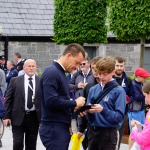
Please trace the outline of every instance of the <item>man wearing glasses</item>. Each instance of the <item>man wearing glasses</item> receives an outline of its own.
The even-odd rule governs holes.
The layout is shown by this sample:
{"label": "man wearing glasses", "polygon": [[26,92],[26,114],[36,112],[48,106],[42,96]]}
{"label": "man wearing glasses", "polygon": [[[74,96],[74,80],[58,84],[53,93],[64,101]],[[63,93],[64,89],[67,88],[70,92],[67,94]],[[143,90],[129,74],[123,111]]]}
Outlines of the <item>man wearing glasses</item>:
{"label": "man wearing glasses", "polygon": [[[75,96],[75,99],[81,96],[84,96],[84,87],[89,83],[95,84],[93,83],[95,83],[95,79],[92,73],[92,71],[90,65],[90,60],[87,56],[80,64],[80,65],[79,69],[80,68],[73,76],[70,82],[69,87],[70,85],[70,89],[72,92],[73,90],[75,94],[74,98]],[[73,118],[72,123],[72,132],[75,133],[78,131],[77,127],[77,123],[75,118]]]}
{"label": "man wearing glasses", "polygon": [[94,83],[95,81],[94,77],[92,73],[92,71],[90,65],[90,60],[89,58],[85,58],[80,64],[80,68],[73,76],[71,80],[69,85],[71,90],[74,90],[75,92],[75,98],[80,97],[78,96],[83,96],[83,91],[84,87],[88,84],[86,83]]}

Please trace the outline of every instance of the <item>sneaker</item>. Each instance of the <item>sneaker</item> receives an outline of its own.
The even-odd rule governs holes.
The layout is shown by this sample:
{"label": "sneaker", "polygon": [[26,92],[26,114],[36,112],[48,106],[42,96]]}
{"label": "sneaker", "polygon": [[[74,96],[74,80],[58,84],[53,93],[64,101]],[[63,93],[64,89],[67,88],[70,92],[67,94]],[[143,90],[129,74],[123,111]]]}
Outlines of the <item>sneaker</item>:
{"label": "sneaker", "polygon": [[0,139],[0,149],[2,146],[2,141]]}

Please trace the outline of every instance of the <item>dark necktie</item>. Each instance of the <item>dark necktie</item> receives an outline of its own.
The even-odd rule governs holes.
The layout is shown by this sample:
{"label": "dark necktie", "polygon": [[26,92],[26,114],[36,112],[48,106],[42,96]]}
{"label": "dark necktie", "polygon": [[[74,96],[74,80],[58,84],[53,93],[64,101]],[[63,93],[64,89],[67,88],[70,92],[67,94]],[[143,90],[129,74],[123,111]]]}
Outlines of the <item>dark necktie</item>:
{"label": "dark necktie", "polygon": [[27,106],[30,110],[33,106],[32,100],[33,92],[33,87],[32,78],[28,78],[29,82],[28,89],[28,95],[27,102]]}

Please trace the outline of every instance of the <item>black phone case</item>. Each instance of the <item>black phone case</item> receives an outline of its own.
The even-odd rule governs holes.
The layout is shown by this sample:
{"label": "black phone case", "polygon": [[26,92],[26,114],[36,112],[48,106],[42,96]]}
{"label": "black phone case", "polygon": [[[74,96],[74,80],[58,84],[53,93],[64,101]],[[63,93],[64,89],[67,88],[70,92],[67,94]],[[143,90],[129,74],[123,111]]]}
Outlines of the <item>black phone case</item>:
{"label": "black phone case", "polygon": [[73,112],[72,116],[73,118],[77,118],[81,111],[82,112],[86,110],[91,109],[92,106],[95,106],[93,105],[86,105],[82,107],[78,110],[74,112]]}

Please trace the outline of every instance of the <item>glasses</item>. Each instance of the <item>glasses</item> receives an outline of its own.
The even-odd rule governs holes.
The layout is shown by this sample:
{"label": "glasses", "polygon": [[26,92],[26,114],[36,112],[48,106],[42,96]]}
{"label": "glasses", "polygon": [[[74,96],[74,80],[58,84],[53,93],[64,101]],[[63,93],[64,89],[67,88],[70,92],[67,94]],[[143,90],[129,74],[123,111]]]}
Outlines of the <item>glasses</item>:
{"label": "glasses", "polygon": [[85,63],[80,63],[80,66],[85,66],[87,64]]}

